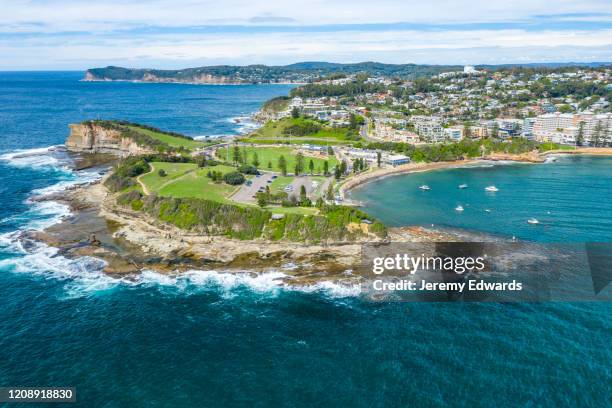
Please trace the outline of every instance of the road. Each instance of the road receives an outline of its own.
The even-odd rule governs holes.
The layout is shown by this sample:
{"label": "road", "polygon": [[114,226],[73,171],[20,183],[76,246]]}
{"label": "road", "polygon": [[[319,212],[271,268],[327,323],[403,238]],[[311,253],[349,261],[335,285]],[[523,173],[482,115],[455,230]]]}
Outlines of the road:
{"label": "road", "polygon": [[271,181],[274,173],[261,173],[260,177],[253,177],[251,180],[253,185],[249,186],[246,183],[242,185],[238,191],[231,197],[231,199],[238,202],[249,203],[255,203],[256,199],[253,197],[260,187],[266,188],[264,186],[269,185],[268,181]]}

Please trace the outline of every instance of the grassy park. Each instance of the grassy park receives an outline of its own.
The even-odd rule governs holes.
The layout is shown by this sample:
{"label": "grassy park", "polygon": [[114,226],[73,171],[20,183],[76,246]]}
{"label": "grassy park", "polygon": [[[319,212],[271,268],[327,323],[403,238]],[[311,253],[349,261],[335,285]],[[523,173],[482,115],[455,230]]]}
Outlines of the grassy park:
{"label": "grassy park", "polygon": [[[155,193],[161,196],[183,198],[188,197],[208,199],[220,202],[232,202],[228,198],[238,187],[220,183],[215,183],[211,178],[207,177],[207,173],[212,170],[225,174],[236,170],[234,167],[219,165],[211,167],[198,168],[196,164],[190,163],[178,163],[152,162],[150,164],[154,170],[140,177],[140,181],[144,184],[151,193]],[[162,177],[159,173],[160,170],[164,170],[166,175]]]}
{"label": "grassy park", "polygon": [[345,144],[359,141],[359,136],[345,127],[333,127],[319,121],[302,117],[298,118],[284,118],[277,121],[270,121],[246,138],[240,139],[244,142],[262,144],[303,144],[332,145]]}
{"label": "grassy park", "polygon": [[183,147],[190,150],[196,149],[204,147],[208,145],[207,143],[195,140],[173,136],[172,135],[151,130],[136,126],[127,126],[131,129],[137,132],[144,134],[162,142],[172,147],[178,148]]}
{"label": "grassy park", "polygon": [[[285,159],[287,164],[287,171],[292,174],[295,168],[297,152],[295,149],[288,147],[240,147],[241,156],[246,150],[247,163],[252,164],[256,153],[259,163],[258,169],[281,172],[279,165],[279,160],[282,155]],[[308,156],[304,156],[305,173],[309,173],[309,163],[312,159],[314,166],[314,173],[322,173],[325,160],[321,158]],[[221,160],[228,160],[228,156],[230,163],[233,159],[233,152],[231,147],[229,154],[226,148],[221,148],[217,150],[217,157]],[[330,171],[338,162],[334,156],[330,156],[327,160]]]}

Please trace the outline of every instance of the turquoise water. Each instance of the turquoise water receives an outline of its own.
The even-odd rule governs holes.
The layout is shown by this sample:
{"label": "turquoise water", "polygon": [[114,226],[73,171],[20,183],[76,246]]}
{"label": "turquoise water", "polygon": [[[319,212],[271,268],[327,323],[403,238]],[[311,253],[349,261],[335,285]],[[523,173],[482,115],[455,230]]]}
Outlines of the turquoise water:
{"label": "turquoise water", "polygon": [[[44,228],[69,212],[56,203],[38,203],[27,200],[34,194],[60,190],[71,183],[97,177],[95,173],[73,172],[66,167],[65,157],[47,148],[63,143],[69,122],[95,117],[125,118],[194,135],[234,133],[237,126],[230,118],[250,113],[267,98],[287,92],[288,86],[211,87],[77,82],[81,73],[0,73],[0,386],[76,386],[78,402],[70,406],[96,407],[309,406],[501,406],[610,406],[610,306],[599,303],[487,304],[412,304],[373,302],[360,298],[355,287],[329,286],[285,288],[277,281],[283,270],[257,277],[246,274],[236,276],[220,271],[193,271],[178,278],[147,272],[132,280],[113,279],[100,273],[101,264],[93,258],[69,260],[57,255],[55,250],[20,238],[20,230]],[[608,239],[611,214],[605,193],[600,193],[599,239]],[[591,220],[585,228],[579,215],[572,226],[586,239],[595,239]],[[584,172],[590,183],[599,183],[603,176],[592,168],[596,163],[574,168]],[[388,214],[407,204],[414,192],[409,188],[403,196],[394,197]],[[468,217],[479,193],[475,178],[464,213]],[[511,198],[505,185],[496,180],[500,189],[497,208]],[[490,231],[487,225],[455,225],[450,216],[447,225]],[[455,203],[449,197],[439,213],[452,214]],[[562,240],[559,221],[546,238]],[[523,221],[509,224],[518,227],[509,234],[522,234]],[[442,187],[431,180],[431,193],[438,194]],[[575,214],[583,214],[582,205],[574,205]],[[564,215],[569,218],[573,207],[568,204]]]}
{"label": "turquoise water", "polygon": [[[562,156],[543,164],[486,164],[468,168],[445,169],[386,178],[375,181],[352,192],[352,197],[364,203],[364,209],[390,226],[415,225],[460,228],[527,240],[547,242],[612,242],[612,157],[572,156]],[[486,192],[485,187],[493,185],[498,188],[498,192]],[[540,221],[537,225],[526,223],[532,217]],[[430,190],[425,191],[418,188],[423,185],[428,185]],[[463,206],[463,211],[456,211],[457,206]],[[462,184],[468,184],[467,188],[457,188]]]}

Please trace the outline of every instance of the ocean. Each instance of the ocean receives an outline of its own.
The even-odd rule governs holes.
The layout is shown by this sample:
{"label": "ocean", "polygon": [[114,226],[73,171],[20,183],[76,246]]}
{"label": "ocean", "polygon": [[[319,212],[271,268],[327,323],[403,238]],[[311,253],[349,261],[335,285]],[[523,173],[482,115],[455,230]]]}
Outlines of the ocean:
{"label": "ocean", "polygon": [[[246,123],[232,120],[255,111],[264,100],[288,93],[289,85],[225,86],[78,82],[83,73],[0,73],[0,386],[76,386],[78,407],[314,406],[498,406],[610,406],[610,307],[608,303],[416,303],[374,302],[359,296],[358,288],[322,284],[311,287],[289,287],[278,284],[283,270],[258,276],[217,271],[192,271],[176,278],[146,271],[136,279],[114,279],[99,272],[102,266],[95,258],[65,259],[52,248],[18,239],[20,230],[42,229],[70,213],[60,204],[29,200],[34,195],[57,191],[76,182],[97,178],[96,172],[73,172],[64,157],[48,147],[64,143],[68,123],[100,117],[132,120],[194,136],[233,134]],[[429,224],[544,241],[609,241],[611,229],[609,158],[561,159],[557,162],[533,167],[508,166],[446,171],[384,180],[354,192],[366,201],[366,210],[392,225]],[[485,194],[481,188],[491,183],[501,188],[494,197]],[[428,197],[412,187],[426,181],[432,188]],[[536,216],[543,223],[532,230],[524,219]],[[476,215],[487,206],[492,210],[486,222]],[[455,185],[466,182],[471,186],[459,196]],[[513,183],[505,171],[518,172],[522,177]],[[368,197],[384,190],[376,206]],[[453,209],[458,203],[466,207],[460,218]],[[431,204],[436,197],[442,201],[438,209]],[[537,197],[526,196],[538,185]]]}

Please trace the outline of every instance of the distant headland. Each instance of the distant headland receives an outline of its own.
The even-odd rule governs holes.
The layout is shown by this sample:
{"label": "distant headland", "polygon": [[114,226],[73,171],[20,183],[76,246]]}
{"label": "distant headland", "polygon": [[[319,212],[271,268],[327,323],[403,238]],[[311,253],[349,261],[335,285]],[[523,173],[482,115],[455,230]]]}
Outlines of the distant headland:
{"label": "distant headland", "polygon": [[[129,68],[113,66],[88,69],[85,74],[84,81],[122,81],[160,83],[217,84],[294,83],[298,84],[310,82],[318,78],[328,76],[335,73],[353,74],[360,73],[367,73],[374,76],[384,76],[405,79],[411,79],[460,70],[464,66],[454,65],[394,64],[375,62],[343,63],[321,62],[299,62],[282,66],[254,65],[238,66],[227,65],[206,66],[173,70],[167,70],[148,68]],[[605,65],[606,63],[594,62],[590,63],[545,63],[523,64],[489,65],[477,65],[476,69],[485,69],[511,67],[539,67],[554,68],[578,66],[591,67]]]}

